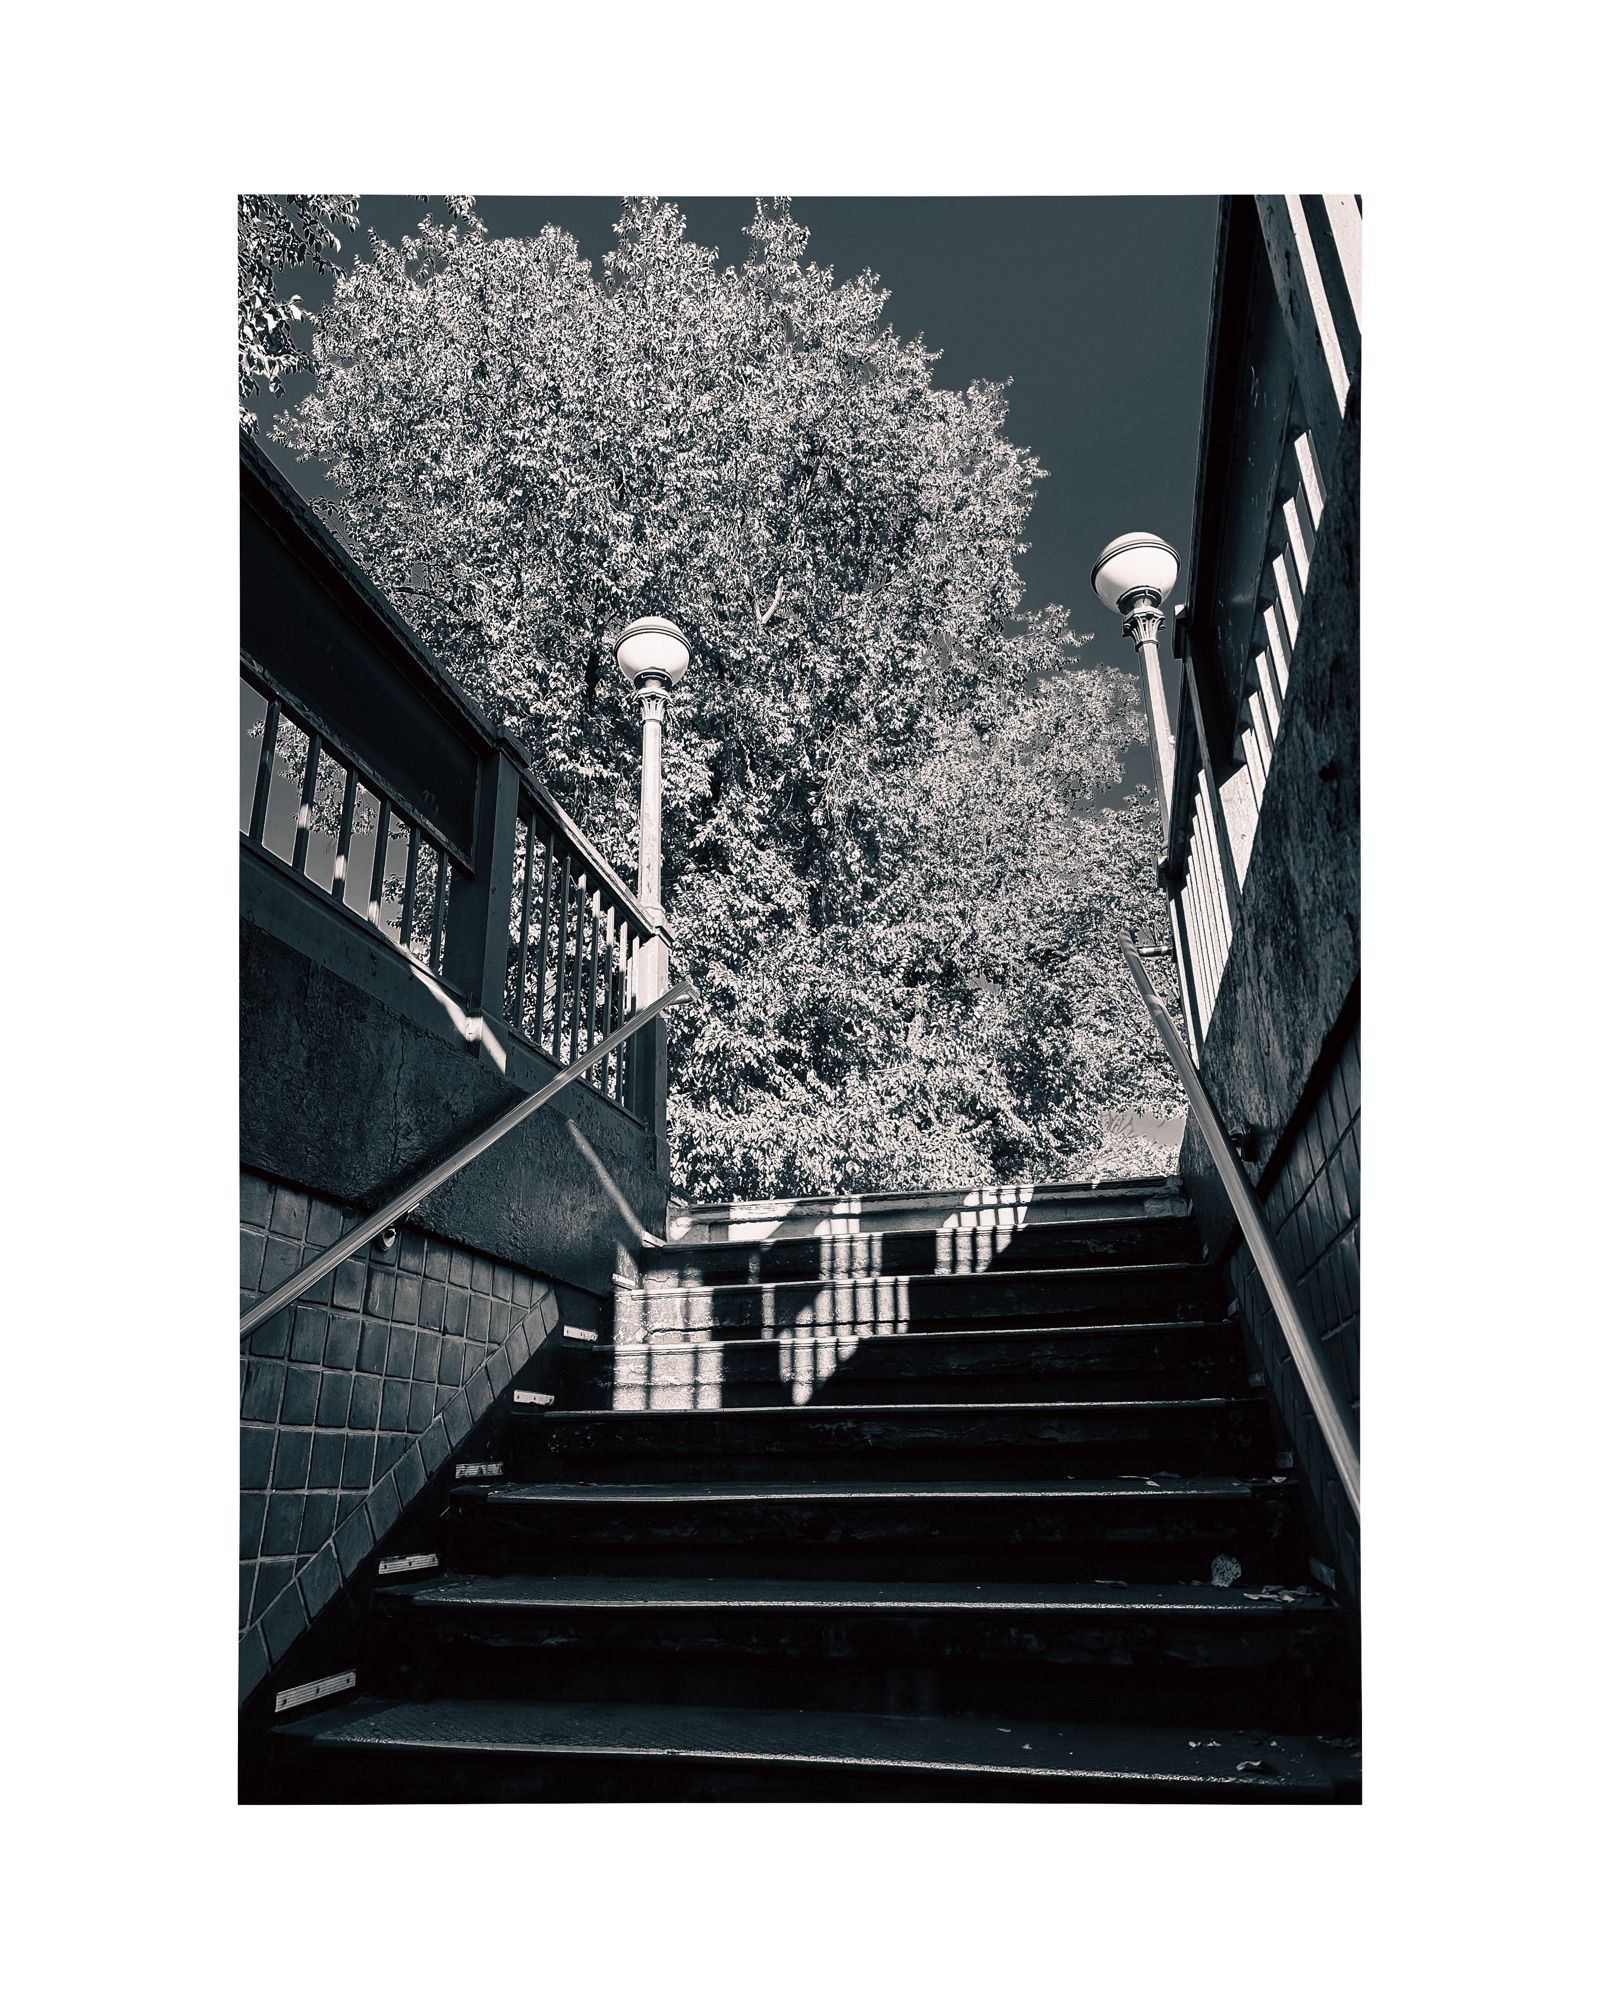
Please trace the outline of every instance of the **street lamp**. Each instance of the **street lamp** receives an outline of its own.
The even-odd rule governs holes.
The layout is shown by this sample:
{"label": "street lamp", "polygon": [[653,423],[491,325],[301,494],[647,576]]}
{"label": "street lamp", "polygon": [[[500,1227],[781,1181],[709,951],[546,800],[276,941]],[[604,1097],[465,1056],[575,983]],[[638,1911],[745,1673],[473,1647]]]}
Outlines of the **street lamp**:
{"label": "street lamp", "polygon": [[1178,579],[1179,563],[1176,550],[1157,535],[1136,531],[1116,538],[1099,554],[1091,573],[1091,583],[1101,602],[1124,615],[1123,633],[1133,640],[1143,668],[1145,700],[1153,755],[1157,763],[1164,852],[1169,839],[1175,754],[1156,637],[1164,622],[1160,607]]}
{"label": "street lamp", "polygon": [[690,655],[685,635],[666,618],[647,616],[632,621],[616,640],[615,655],[620,674],[639,699],[643,719],[637,892],[640,903],[657,935],[639,954],[636,1004],[644,1005],[667,990],[668,979],[667,948],[661,894],[662,729],[671,695],[689,667]]}

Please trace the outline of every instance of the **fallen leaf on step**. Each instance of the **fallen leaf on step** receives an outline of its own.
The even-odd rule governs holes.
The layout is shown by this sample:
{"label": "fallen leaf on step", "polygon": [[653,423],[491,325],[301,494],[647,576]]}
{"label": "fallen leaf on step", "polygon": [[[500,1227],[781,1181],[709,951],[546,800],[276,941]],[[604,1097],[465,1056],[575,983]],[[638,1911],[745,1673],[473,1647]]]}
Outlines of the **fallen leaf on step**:
{"label": "fallen leaf on step", "polygon": [[1242,1564],[1232,1555],[1218,1555],[1213,1561],[1211,1568],[1211,1582],[1214,1587],[1229,1587],[1242,1577]]}

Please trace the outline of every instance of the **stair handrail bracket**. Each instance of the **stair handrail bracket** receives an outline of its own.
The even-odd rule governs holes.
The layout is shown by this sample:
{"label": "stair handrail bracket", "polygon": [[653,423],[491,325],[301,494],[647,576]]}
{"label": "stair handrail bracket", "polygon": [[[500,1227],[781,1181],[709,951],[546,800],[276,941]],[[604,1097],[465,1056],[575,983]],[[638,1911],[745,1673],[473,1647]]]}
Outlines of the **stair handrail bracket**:
{"label": "stair handrail bracket", "polygon": [[1304,1318],[1292,1282],[1280,1258],[1262,1205],[1242,1166],[1172,1015],[1153,989],[1139,946],[1125,939],[1119,948],[1184,1089],[1191,1115],[1206,1146],[1275,1315],[1319,1429],[1356,1519],[1359,1523],[1359,1454],[1348,1409],[1328,1372],[1317,1339]]}
{"label": "stair handrail bracket", "polygon": [[535,1091],[502,1113],[486,1128],[452,1152],[444,1161],[408,1184],[399,1194],[363,1219],[297,1273],[259,1301],[240,1318],[241,1344],[263,1323],[298,1300],[334,1270],[388,1228],[400,1222],[427,1197],[617,1049],[664,1010],[684,1002],[700,1005],[700,995],[689,981],[681,981],[628,1016],[612,1034],[594,1044]]}

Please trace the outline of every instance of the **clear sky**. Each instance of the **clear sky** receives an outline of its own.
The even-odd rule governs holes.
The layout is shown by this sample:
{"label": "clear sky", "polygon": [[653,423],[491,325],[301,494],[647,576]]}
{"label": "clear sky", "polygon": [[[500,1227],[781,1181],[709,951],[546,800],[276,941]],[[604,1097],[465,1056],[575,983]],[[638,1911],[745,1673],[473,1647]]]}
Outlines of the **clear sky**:
{"label": "clear sky", "polygon": [[[943,355],[935,370],[940,386],[959,387],[976,378],[1011,382],[1009,435],[1032,448],[1051,476],[1040,484],[1022,567],[1031,607],[1057,601],[1073,610],[1077,629],[1095,633],[1091,655],[1112,655],[1126,647],[1117,619],[1094,600],[1087,572],[1103,544],[1136,527],[1161,533],[1178,548],[1186,577],[1216,209],[1210,198],[808,198],[796,195],[793,212],[811,231],[811,255],[844,278],[870,266],[890,291],[887,317],[900,335],[918,334]],[[478,197],[479,213],[495,235],[532,234],[552,222],[576,236],[584,255],[597,260],[610,246],[620,198]],[[676,197],[695,239],[737,259],[755,198]],[[391,241],[415,226],[423,205],[414,197],[362,196],[362,224]],[[320,490],[316,472],[270,444],[271,403],[261,404],[261,435],[277,462],[308,495]],[[284,282],[315,310],[330,282],[307,270]]]}

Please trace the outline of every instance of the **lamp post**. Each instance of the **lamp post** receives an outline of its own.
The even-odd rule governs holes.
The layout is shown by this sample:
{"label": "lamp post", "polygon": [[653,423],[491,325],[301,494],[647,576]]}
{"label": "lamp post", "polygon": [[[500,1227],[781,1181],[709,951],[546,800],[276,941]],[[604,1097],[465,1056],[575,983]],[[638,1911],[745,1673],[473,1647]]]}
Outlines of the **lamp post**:
{"label": "lamp post", "polygon": [[661,897],[662,729],[671,695],[688,669],[690,654],[684,634],[666,618],[646,616],[632,621],[619,636],[614,650],[620,674],[639,699],[642,715],[642,745],[637,894],[656,935],[638,955],[636,1005],[646,1005],[668,989],[667,941]]}
{"label": "lamp post", "polygon": [[1175,759],[1174,747],[1156,638],[1164,622],[1161,606],[1178,578],[1179,565],[1176,551],[1161,538],[1143,531],[1118,536],[1099,554],[1091,573],[1092,586],[1102,603],[1124,615],[1123,633],[1133,640],[1143,670],[1145,702],[1153,756],[1157,769],[1164,853],[1169,846]]}

